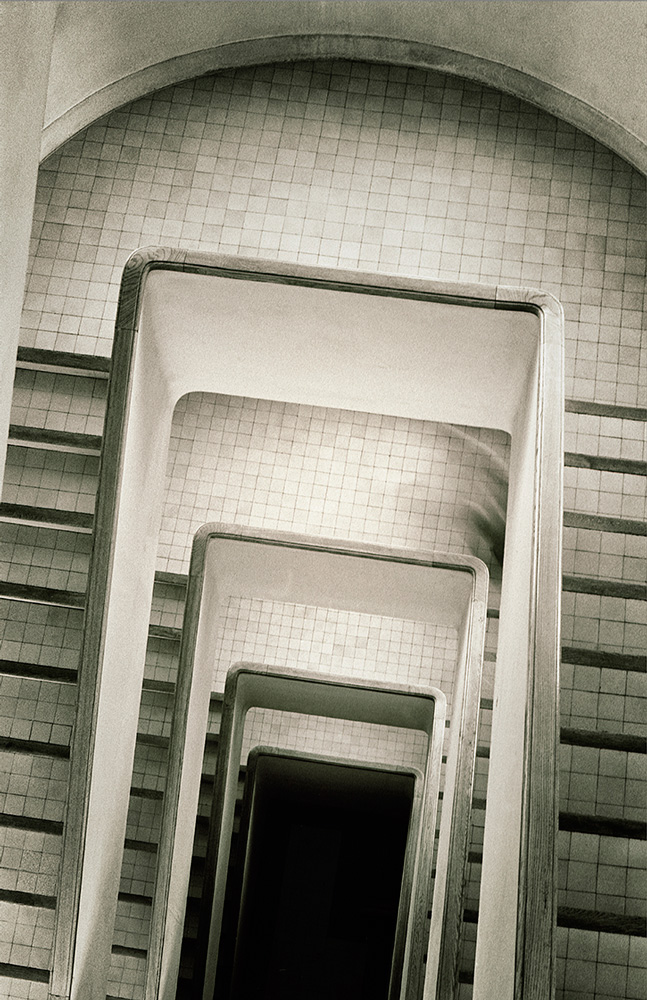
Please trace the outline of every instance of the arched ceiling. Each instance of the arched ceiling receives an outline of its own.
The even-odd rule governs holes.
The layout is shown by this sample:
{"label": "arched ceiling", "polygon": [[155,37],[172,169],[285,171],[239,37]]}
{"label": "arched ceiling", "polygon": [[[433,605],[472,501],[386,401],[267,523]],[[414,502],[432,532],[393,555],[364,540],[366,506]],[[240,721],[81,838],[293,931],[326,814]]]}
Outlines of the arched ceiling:
{"label": "arched ceiling", "polygon": [[643,170],[647,169],[647,5],[641,0],[605,2],[586,0],[255,0],[67,0],[58,4],[50,72],[42,151],[45,156],[69,136],[116,106],[163,86],[222,67],[294,58],[352,57],[436,68],[476,79],[529,100],[580,127],[612,148]]}

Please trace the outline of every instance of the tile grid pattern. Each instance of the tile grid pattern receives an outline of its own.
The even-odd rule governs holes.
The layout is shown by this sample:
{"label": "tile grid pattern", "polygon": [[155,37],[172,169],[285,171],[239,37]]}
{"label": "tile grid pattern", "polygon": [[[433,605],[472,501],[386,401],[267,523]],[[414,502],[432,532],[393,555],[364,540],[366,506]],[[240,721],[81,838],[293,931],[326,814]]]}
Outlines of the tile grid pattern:
{"label": "tile grid pattern", "polygon": [[33,234],[33,261],[25,305],[23,344],[89,353],[109,353],[120,269],[130,251],[147,244],[164,244],[330,266],[405,273],[423,277],[533,285],[554,293],[564,303],[567,319],[568,396],[637,405],[644,268],[644,188],[639,177],[627,164],[571,127],[518,100],[456,78],[401,67],[335,62],[243,69],[189,81],[119,109],[73,138],[48,160],[41,172]]}
{"label": "tile grid pattern", "polygon": [[[540,285],[563,300],[567,318],[567,396],[639,406],[644,398],[638,357],[641,296],[644,285],[644,182],[625,163],[570,127],[519,102],[463,81],[405,69],[337,63],[258,68],[190,82],[119,110],[68,143],[41,171],[23,344],[109,354],[118,277],[127,254],[138,245],[159,243],[421,276]],[[560,928],[560,950],[568,959],[560,986],[562,1000],[641,995],[641,941],[621,939],[610,963],[608,936]],[[12,422],[89,433],[101,433],[104,383],[20,369]],[[80,612],[0,601],[0,656],[44,663],[76,665]],[[565,638],[570,644],[626,652],[645,649],[639,603],[566,594]],[[635,730],[635,674],[624,674],[626,699],[605,671],[575,667],[569,723]],[[566,450],[637,460],[644,456],[644,427],[636,421],[566,413]],[[641,482],[634,477],[567,469],[568,509],[640,518]],[[617,810],[637,779],[631,755],[615,754],[625,762],[623,774],[608,774],[603,751],[567,747],[576,757],[571,801]],[[567,537],[566,558],[573,559],[573,572],[613,578],[640,579],[634,542],[580,529]],[[173,672],[171,644],[158,640],[148,654],[149,671]],[[46,996],[44,984],[2,979],[1,987],[12,996]],[[595,980],[595,963],[614,966],[616,976]],[[119,957],[137,979],[137,959]],[[593,616],[604,615],[596,630]]]}

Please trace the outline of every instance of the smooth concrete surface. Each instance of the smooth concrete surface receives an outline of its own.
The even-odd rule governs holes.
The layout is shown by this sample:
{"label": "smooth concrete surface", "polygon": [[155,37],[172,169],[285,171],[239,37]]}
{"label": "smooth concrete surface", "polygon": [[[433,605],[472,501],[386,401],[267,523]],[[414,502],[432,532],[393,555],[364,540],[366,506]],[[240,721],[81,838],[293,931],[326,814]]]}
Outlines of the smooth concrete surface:
{"label": "smooth concrete surface", "polygon": [[[519,852],[532,824],[527,799],[532,771],[534,799],[543,807],[531,854],[540,884],[526,898],[523,921],[533,926],[524,940],[546,939],[551,952],[554,846],[554,774],[534,774],[537,768],[554,766],[555,753],[561,502],[561,430],[563,409],[561,311],[554,299],[531,290],[410,280],[251,261],[160,249],[135,253],[125,268],[106,439],[96,523],[106,551],[93,562],[81,681],[82,704],[75,734],[79,811],[65,835],[63,879],[82,886],[80,905],[58,913],[58,934],[67,941],[76,936],[73,997],[103,1000],[96,970],[110,953],[110,917],[115,909],[136,729],[136,711],[124,715],[123,705],[139,701],[165,474],[164,463],[173,409],[180,395],[197,390],[264,396],[277,373],[270,351],[282,352],[284,343],[298,344],[308,322],[318,368],[327,375],[311,399],[312,372],[303,340],[299,368],[292,363],[290,400],[397,414],[403,393],[390,394],[400,375],[384,368],[399,359],[406,373],[408,350],[420,353],[426,335],[426,412],[417,398],[416,417],[511,429],[518,458],[510,485],[517,536],[533,542],[508,551],[502,598],[512,610],[501,622],[500,638],[506,653],[497,660],[497,685],[522,675],[525,685],[503,719],[517,735],[513,753],[494,758],[489,787],[523,789],[505,817],[489,809],[490,845],[484,860],[487,886],[508,886],[504,899],[497,893],[496,929],[490,929],[497,946],[477,964],[474,997],[483,998],[478,979],[496,976],[500,997],[513,996],[518,889],[526,884],[527,852]],[[343,344],[363,366],[361,378],[338,386],[337,349],[344,315],[350,319]],[[534,744],[527,737],[527,712],[534,713],[537,664],[547,680]],[[200,291],[185,297],[183,314],[174,314],[164,293],[166,271],[176,296],[181,278]],[[390,331],[376,324],[380,350],[370,352],[376,301],[391,319]],[[548,646],[534,622],[543,617],[552,638]],[[507,933],[500,933],[501,912],[509,913]],[[263,325],[264,338],[251,327],[250,316]],[[531,504],[514,503],[515,493],[533,498]],[[457,322],[440,321],[449,307]],[[86,772],[90,777],[89,796],[82,793]],[[339,307],[333,307],[328,292],[339,296]],[[201,290],[213,281],[214,294]],[[99,697],[91,695],[101,677]],[[509,859],[521,858],[518,870]]]}
{"label": "smooth concrete surface", "polygon": [[59,4],[48,95],[44,155],[105,112],[155,89],[223,67],[299,58],[354,58],[435,68],[471,78],[518,95],[569,121],[610,145],[644,171],[647,166],[647,58],[647,13],[641,0],[608,3],[585,0],[461,0],[453,3],[440,0],[323,0],[265,0],[259,2],[220,0],[130,0],[79,0]]}
{"label": "smooth concrete surface", "polygon": [[41,131],[43,126],[51,49],[54,30],[55,4],[17,1],[0,3],[0,301],[2,305],[2,322],[0,332],[0,483],[3,478],[17,349],[18,345],[36,186]]}
{"label": "smooth concrete surface", "polygon": [[[536,316],[532,313],[498,311],[397,296],[397,283],[391,294],[350,294],[339,287],[345,278],[340,271],[337,287],[311,287],[267,280],[243,283],[237,278],[163,271],[148,275],[142,306],[142,324],[153,332],[158,345],[170,343],[176,330],[185,329],[190,315],[193,347],[201,363],[192,376],[192,391],[206,391],[217,382],[219,393],[402,416],[415,419],[497,428],[512,433],[525,392],[528,368],[535,353]],[[175,397],[185,394],[187,360],[164,365],[163,376]],[[477,297],[484,289],[476,285],[465,289]],[[359,272],[354,279],[359,287],[362,280]],[[218,353],[211,348],[217,338]]]}

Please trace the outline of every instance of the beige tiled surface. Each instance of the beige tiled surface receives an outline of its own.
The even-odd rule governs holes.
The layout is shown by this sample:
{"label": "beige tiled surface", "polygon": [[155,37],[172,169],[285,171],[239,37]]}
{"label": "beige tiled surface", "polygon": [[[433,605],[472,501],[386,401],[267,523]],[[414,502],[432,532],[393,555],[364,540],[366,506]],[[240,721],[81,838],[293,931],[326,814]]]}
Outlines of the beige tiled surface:
{"label": "beige tiled surface", "polygon": [[71,684],[0,675],[0,736],[69,746],[76,707],[76,686]]}
{"label": "beige tiled surface", "polygon": [[312,607],[258,599],[230,598],[220,619],[220,635],[214,679],[214,690],[223,690],[227,670],[234,662],[245,661],[266,663],[370,680],[441,687],[450,701],[457,655],[457,637],[454,628],[322,607]]}
{"label": "beige tiled surface", "polygon": [[568,396],[637,405],[641,296],[644,289],[644,184],[636,172],[595,142],[532,106],[467,81],[407,68],[339,62],[272,66],[238,70],[181,84],[117,110],[69,141],[41,169],[33,237],[33,260],[24,313],[23,344],[109,354],[120,269],[130,252],[140,246],[165,244],[323,265],[410,274],[423,277],[539,286],[559,296],[567,312]]}
{"label": "beige tiled surface", "polygon": [[168,457],[166,491],[158,553],[158,569],[187,572],[193,533],[205,522],[216,521],[406,547],[468,552],[483,558],[496,573],[490,542],[503,524],[507,494],[508,438],[504,432],[447,425],[366,413],[194,392],[180,400],[174,413]]}
{"label": "beige tiled surface", "polygon": [[[114,112],[67,143],[41,169],[21,343],[104,355],[110,353],[120,271],[131,250],[157,244],[425,277],[540,286],[561,298],[566,314],[567,397],[645,406],[645,365],[639,369],[640,322],[644,284],[644,178],[587,137],[524,103],[465,81],[401,68],[335,62],[244,69],[179,85]],[[428,451],[429,424],[221,397],[188,397],[176,416],[158,568],[186,571],[190,536],[207,519],[393,544],[475,550],[492,562],[487,544],[472,531],[466,511],[480,490],[500,503],[497,462],[472,461],[470,448],[439,438]],[[285,663],[305,657],[324,669],[387,671],[392,653],[408,676],[428,679],[445,656],[444,638],[415,623],[357,623],[352,643],[339,641],[340,621],[308,619],[309,609],[279,606],[259,610],[250,602],[223,617],[222,662],[251,656]],[[559,928],[558,1000],[644,1000],[644,940]],[[641,755],[565,746],[562,783],[563,808],[618,818],[641,818],[644,775]],[[106,381],[18,370],[11,422],[98,435],[103,423]],[[636,735],[641,727],[638,675],[566,665],[563,669],[563,724]],[[1,600],[0,657],[76,668],[82,612]],[[564,644],[634,654],[645,649],[644,602],[567,593],[564,597]],[[66,463],[15,447],[4,498],[89,511],[92,461]],[[12,813],[60,820],[67,781],[67,761],[2,752],[0,787]],[[565,572],[640,583],[645,551],[637,537],[566,528]],[[637,519],[644,517],[644,477],[566,469],[566,509]],[[56,878],[59,837],[5,828],[0,867],[3,887],[49,893]],[[4,537],[10,577],[48,584],[77,572],[69,534],[11,531]],[[637,421],[566,413],[566,451],[638,460],[645,457],[644,425]],[[621,865],[607,860],[608,838],[596,838],[595,896],[628,906],[635,853]],[[2,948],[40,948],[48,932],[35,907],[30,917],[14,905],[2,918]],[[567,892],[582,893],[580,865],[593,864],[589,836],[572,834],[561,840]],[[139,998],[144,965],[138,957],[113,955],[109,993]],[[138,745],[132,783],[163,789],[167,752]],[[128,836],[154,840],[159,822],[159,802],[132,799]],[[146,676],[174,680],[178,646],[156,638],[149,642]],[[29,702],[51,713],[54,688],[38,682],[12,696],[11,726]],[[182,609],[172,591],[156,588],[152,621],[178,627]],[[151,878],[145,857],[124,853],[123,891],[138,892]],[[142,704],[142,727],[166,733],[169,699],[147,696]],[[45,1000],[45,984],[4,978],[0,990],[10,1000]],[[485,795],[487,760],[477,760],[477,796]],[[140,933],[143,914],[119,912],[125,925]],[[482,812],[474,813],[473,850],[482,842]],[[497,619],[490,619],[485,650],[494,655]],[[493,660],[488,660],[483,695],[492,696]],[[468,899],[476,900],[477,878],[469,880]],[[489,715],[482,720],[480,740],[486,743]]]}
{"label": "beige tiled surface", "polygon": [[610,913],[639,916],[644,915],[647,884],[645,869],[647,865],[647,845],[646,841],[561,831],[559,835],[560,876],[559,881],[559,905]]}
{"label": "beige tiled surface", "polygon": [[563,811],[608,818],[624,819],[645,823],[647,804],[647,777],[644,764],[644,754],[583,746],[562,745],[560,749],[560,806]]}
{"label": "beige tiled surface", "polygon": [[0,976],[0,994],[7,1000],[47,1000],[48,994],[48,988],[47,984],[38,982],[30,982],[22,979],[10,977]]}
{"label": "beige tiled surface", "polygon": [[602,731],[640,736],[644,735],[645,723],[647,716],[647,674],[636,672],[562,663],[560,678],[560,708],[562,725],[568,728]]}
{"label": "beige tiled surface", "polygon": [[87,513],[93,513],[98,479],[98,457],[35,448],[10,445],[7,452],[2,498],[4,503],[14,503]]}
{"label": "beige tiled surface", "polygon": [[0,599],[0,658],[75,669],[78,663],[83,615],[82,610],[62,608],[45,605]]}
{"label": "beige tiled surface", "polygon": [[0,827],[0,888],[14,891],[31,892],[52,896],[56,894],[61,848],[61,836],[16,828]]}
{"label": "beige tiled surface", "polygon": [[610,417],[605,417],[567,412],[565,416],[565,451],[591,455],[598,455],[611,458],[619,458],[647,462],[647,435],[644,422],[640,421]]}
{"label": "beige tiled surface", "polygon": [[92,540],[89,535],[74,532],[24,524],[0,522],[0,572],[2,579],[12,583],[25,584],[36,587],[44,587],[81,593],[85,591]]}
{"label": "beige tiled surface", "polygon": [[125,1000],[139,1000],[143,993],[146,964],[145,958],[127,955],[113,954],[111,958],[110,972],[108,982],[108,995],[119,997]]}
{"label": "beige tiled surface", "polygon": [[575,929],[557,928],[557,951],[558,955],[556,1000],[633,1000],[644,1000],[647,975],[647,939],[616,934]]}
{"label": "beige tiled surface", "polygon": [[0,942],[0,962],[26,966],[38,969],[47,969],[50,963],[53,938],[54,914],[53,910],[10,902],[0,901],[0,927],[2,931]]}
{"label": "beige tiled surface", "polygon": [[37,756],[26,753],[10,751],[0,751],[0,811],[16,816],[25,816],[59,821],[63,821],[68,777],[69,761]]}
{"label": "beige tiled surface", "polygon": [[608,581],[622,581],[643,584],[647,578],[647,536],[601,531],[589,529],[566,527],[563,532],[563,574],[597,578]]}

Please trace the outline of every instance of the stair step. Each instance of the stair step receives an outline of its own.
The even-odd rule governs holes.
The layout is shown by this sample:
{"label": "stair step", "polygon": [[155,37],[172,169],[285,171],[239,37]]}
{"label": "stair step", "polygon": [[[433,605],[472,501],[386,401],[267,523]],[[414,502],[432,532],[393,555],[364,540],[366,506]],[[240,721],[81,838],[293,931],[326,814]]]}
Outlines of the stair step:
{"label": "stair step", "polygon": [[642,536],[647,536],[647,521],[601,515],[589,514],[571,511],[565,511],[563,521],[565,527]]}
{"label": "stair step", "polygon": [[566,812],[559,812],[559,827],[560,831],[577,833],[592,834],[600,836],[639,840],[647,840],[647,824],[634,820],[629,820],[600,816]]}
{"label": "stair step", "polygon": [[4,889],[0,888],[0,901],[21,905],[30,906],[53,910],[56,908],[56,897],[32,892]]}
{"label": "stair step", "polygon": [[640,601],[647,601],[647,585],[636,583],[628,583],[621,581],[612,581],[586,577],[563,575],[562,580],[562,591]]}
{"label": "stair step", "polygon": [[601,403],[588,400],[565,399],[565,408],[566,412],[621,419],[641,421],[647,421],[647,408],[636,407],[617,404]]}
{"label": "stair step", "polygon": [[636,654],[630,654],[610,652],[585,648],[563,646],[561,650],[561,659],[563,663],[619,670],[638,672],[642,673],[647,672],[647,656]]}
{"label": "stair step", "polygon": [[557,907],[557,926],[577,929],[644,937],[647,933],[647,921],[644,917],[584,910],[570,907]]}
{"label": "stair step", "polygon": [[62,835],[63,831],[63,822],[39,817],[35,817],[19,814],[0,813],[0,827],[28,830],[34,832],[38,832],[56,836]]}
{"label": "stair step", "polygon": [[8,736],[0,735],[0,750],[9,751],[17,753],[51,757],[62,759],[69,759],[70,755],[70,748],[68,745],[16,738]]}
{"label": "stair step", "polygon": [[78,353],[19,346],[17,353],[17,368],[36,368],[40,370],[48,370],[60,373],[83,374],[101,378],[107,378],[111,367],[111,359],[106,357]]}
{"label": "stair step", "polygon": [[567,452],[564,455],[564,465],[570,467],[585,468],[622,474],[647,476],[647,463],[637,460],[626,459]]}
{"label": "stair step", "polygon": [[57,667],[12,660],[0,659],[0,674],[23,677],[29,679],[52,681],[75,684],[78,678],[78,670],[71,668]]}
{"label": "stair step", "polygon": [[10,424],[8,443],[16,446],[37,448],[45,450],[53,450],[98,457],[100,455],[102,440],[101,436],[47,428]]}
{"label": "stair step", "polygon": [[49,983],[50,973],[48,970],[36,969],[26,966],[3,962],[0,962],[0,976],[6,978],[19,979],[34,982]]}
{"label": "stair step", "polygon": [[21,601],[67,608],[83,608],[85,604],[85,592],[69,591],[37,586],[26,584],[13,583],[2,581],[0,585],[0,598],[7,598]]}
{"label": "stair step", "polygon": [[66,528],[90,535],[93,529],[94,515],[90,513],[81,512],[55,508],[48,508],[14,503],[0,502],[0,520],[21,523],[26,523],[38,526],[62,528]]}
{"label": "stair step", "polygon": [[560,731],[560,742],[565,745],[615,750],[630,753],[647,753],[647,741],[644,737],[630,734],[620,734],[601,731],[563,728]]}

